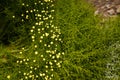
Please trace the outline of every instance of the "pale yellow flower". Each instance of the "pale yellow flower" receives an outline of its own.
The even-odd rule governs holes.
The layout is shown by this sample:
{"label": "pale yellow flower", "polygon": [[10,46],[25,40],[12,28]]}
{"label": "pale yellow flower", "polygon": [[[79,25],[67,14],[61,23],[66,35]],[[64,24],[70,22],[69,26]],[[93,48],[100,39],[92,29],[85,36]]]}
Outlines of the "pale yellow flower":
{"label": "pale yellow flower", "polygon": [[36,60],[33,60],[33,62],[36,62]]}
{"label": "pale yellow flower", "polygon": [[32,71],[29,72],[32,73]]}
{"label": "pale yellow flower", "polygon": [[7,77],[9,80],[11,76],[9,75]]}
{"label": "pale yellow flower", "polygon": [[35,55],[39,54],[38,53],[38,51],[35,51]]}
{"label": "pale yellow flower", "polygon": [[46,37],[50,34],[49,33],[45,33]]}
{"label": "pale yellow flower", "polygon": [[26,13],[30,12],[28,11],[27,9]]}
{"label": "pale yellow flower", "polygon": [[51,0],[44,0],[45,2],[49,2]]}
{"label": "pale yellow flower", "polygon": [[15,16],[11,16],[14,18],[15,18]]}
{"label": "pale yellow flower", "polygon": [[30,10],[31,14],[33,11],[34,10]]}
{"label": "pale yellow flower", "polygon": [[21,14],[21,16],[24,16],[24,14]]}
{"label": "pale yellow flower", "polygon": [[28,17],[30,16],[26,15],[26,19],[30,18]]}
{"label": "pale yellow flower", "polygon": [[43,55],[40,56],[43,57]]}
{"label": "pale yellow flower", "polygon": [[26,4],[22,3],[23,6]]}

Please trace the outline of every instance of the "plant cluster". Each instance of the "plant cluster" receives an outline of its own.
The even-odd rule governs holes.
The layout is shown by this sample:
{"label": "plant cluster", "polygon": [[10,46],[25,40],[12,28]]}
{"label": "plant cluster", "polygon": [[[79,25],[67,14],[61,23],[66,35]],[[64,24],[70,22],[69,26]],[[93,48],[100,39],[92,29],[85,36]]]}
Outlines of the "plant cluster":
{"label": "plant cluster", "polygon": [[[20,35],[14,36],[18,38],[11,37],[15,42],[6,48],[6,46],[1,45],[0,50],[1,54],[0,55],[0,79],[3,80],[58,80],[110,80],[114,79],[115,80],[119,80],[120,78],[119,59],[120,37],[120,17],[113,19],[114,18],[105,20],[99,16],[94,16],[94,11],[92,6],[88,4],[85,0],[18,0],[18,2],[12,3],[17,6],[12,6],[12,11],[7,10],[9,15],[11,13],[10,17],[12,17],[12,25],[14,22],[14,29],[16,29],[12,31]],[[18,6],[17,10],[14,9]]]}
{"label": "plant cluster", "polygon": [[119,54],[120,49],[119,51],[120,45],[118,40],[117,42],[113,44],[109,47],[110,53],[110,55],[108,59],[109,59],[107,64],[106,65],[107,70],[105,71],[106,75],[106,79],[113,79],[118,80],[119,78],[119,72],[118,71],[120,70],[119,65],[120,67],[120,62],[119,64],[120,60],[119,56],[120,58],[120,52]]}
{"label": "plant cluster", "polygon": [[[51,80],[54,76],[54,74],[60,67],[61,69],[62,59],[63,61],[62,57],[64,54],[63,50],[62,50],[61,46],[63,42],[61,36],[61,32],[59,28],[60,27],[55,26],[54,21],[53,23],[54,19],[55,10],[54,7],[55,1],[53,0],[36,0],[34,1],[29,3],[28,1],[23,1],[21,5],[26,9],[21,14],[21,22],[25,23],[28,22],[30,26],[31,27],[29,31],[31,36],[31,45],[29,45],[29,48],[26,52],[25,49],[27,48],[22,48],[22,50],[17,54],[24,57],[19,57],[16,62],[17,63],[19,68],[18,73],[18,78],[21,80],[27,79],[36,80],[42,80],[40,79],[47,80]],[[15,15],[11,16],[15,19],[16,17]],[[10,78],[8,75],[7,78]],[[30,23],[31,22],[33,23]]]}

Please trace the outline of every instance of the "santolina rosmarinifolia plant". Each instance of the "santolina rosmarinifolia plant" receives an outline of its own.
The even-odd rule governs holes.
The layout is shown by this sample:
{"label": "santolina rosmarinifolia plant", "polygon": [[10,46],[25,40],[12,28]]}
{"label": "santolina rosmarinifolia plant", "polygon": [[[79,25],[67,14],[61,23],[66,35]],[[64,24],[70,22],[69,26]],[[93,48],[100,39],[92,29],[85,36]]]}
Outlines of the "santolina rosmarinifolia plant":
{"label": "santolina rosmarinifolia plant", "polygon": [[[17,62],[19,66],[18,77],[21,80],[27,79],[34,80],[52,80],[50,79],[54,78],[54,72],[59,68],[61,68],[62,60],[62,55],[64,55],[64,53],[61,48],[61,45],[63,42],[60,36],[61,34],[60,29],[56,26],[55,26],[53,21],[54,19],[55,10],[54,8],[55,0],[36,0],[32,5],[34,4],[34,8],[32,9],[30,4],[26,1],[23,4],[22,2],[22,6],[27,7],[26,11],[21,14],[22,19],[20,20],[23,22],[25,22],[27,20],[33,20],[36,22],[33,24],[31,24],[31,29],[30,31],[32,43],[29,51],[25,51],[25,48],[22,48],[22,51],[19,52],[19,55],[24,55],[24,58],[17,59],[16,63]],[[7,76],[7,78],[10,78],[10,76]],[[14,15],[13,18],[16,18]]]}

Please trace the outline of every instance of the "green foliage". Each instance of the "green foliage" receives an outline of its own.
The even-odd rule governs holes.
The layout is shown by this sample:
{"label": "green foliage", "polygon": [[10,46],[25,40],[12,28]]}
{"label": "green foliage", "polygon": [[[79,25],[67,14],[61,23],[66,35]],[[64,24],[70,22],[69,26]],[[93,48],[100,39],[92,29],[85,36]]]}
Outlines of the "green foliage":
{"label": "green foliage", "polygon": [[26,11],[24,9],[26,8],[22,8],[24,7],[19,5],[21,5],[21,1],[11,0],[5,0],[4,2],[3,0],[0,4],[2,8],[2,10],[0,12],[0,26],[1,24],[0,31],[0,43],[4,43],[4,44],[8,45],[15,42],[19,42],[16,44],[16,43],[13,45],[17,44],[15,45],[19,44],[18,45],[25,40],[28,40],[27,43],[29,40],[29,38],[27,37],[31,36],[27,33],[29,33],[28,31],[30,27],[29,26],[27,20],[25,25],[21,20],[21,13]]}
{"label": "green foliage", "polygon": [[[44,24],[40,26],[36,23],[40,20],[34,19],[36,18],[35,14],[39,13],[43,16],[45,15],[40,11],[42,11],[44,7],[48,6],[48,4],[43,0],[39,0],[46,4],[43,4],[45,5],[41,7],[41,5],[36,5],[36,7],[34,3],[38,0],[21,0],[19,1],[14,3],[10,5],[8,5],[12,8],[10,8],[6,5],[4,12],[7,13],[8,18],[5,19],[6,22],[3,24],[6,24],[7,20],[11,19],[10,25],[10,29],[8,29],[8,30],[12,29],[13,31],[10,35],[11,39],[9,41],[13,43],[12,45],[7,48],[1,45],[0,62],[1,66],[0,67],[0,79],[3,80],[7,79],[10,75],[10,79],[14,80],[18,80],[18,78],[25,78],[27,73],[31,71],[33,72],[29,74],[34,74],[37,79],[36,75],[37,75],[41,72],[45,72],[46,70],[45,66],[47,65],[41,57],[41,55],[45,56],[47,62],[52,61],[46,51],[48,50],[52,51],[53,49],[57,48],[57,52],[59,52],[62,54],[63,50],[65,52],[65,56],[61,56],[60,59],[57,59],[58,62],[63,61],[60,68],[56,67],[56,63],[52,66],[54,66],[54,71],[52,72],[48,72],[48,75],[54,74],[53,80],[108,80],[119,80],[120,78],[120,71],[119,66],[120,68],[119,61],[120,63],[119,54],[119,45],[120,37],[119,39],[120,33],[120,24],[119,17],[113,20],[113,18],[102,22],[103,19],[97,16],[93,16],[94,12],[93,7],[83,0],[59,0],[55,1],[55,13],[49,13],[49,15],[52,14],[55,19],[54,19],[52,24],[51,24],[49,29],[46,28],[46,23],[50,24],[51,19],[44,22]],[[51,27],[51,25],[58,26],[56,27],[61,29],[59,30],[61,31],[60,36],[63,42],[56,40],[55,42],[54,40],[50,38],[53,34],[58,35],[60,31],[55,29]],[[40,39],[44,41],[43,42],[39,41],[39,39],[46,32],[51,34],[49,34],[48,38],[47,39],[46,35],[44,39]],[[52,40],[55,44],[50,47],[51,48],[44,46],[45,43],[49,45]],[[36,11],[32,13],[26,13],[27,9],[29,11],[34,9],[39,10],[38,12]],[[44,77],[39,77],[38,80],[44,80]],[[41,33],[40,35],[39,32],[41,29],[45,28]],[[15,10],[15,6],[18,7],[18,10]],[[26,19],[27,14],[29,17],[29,19]],[[116,69],[112,71],[111,67]],[[24,3],[26,6],[20,5]],[[49,11],[54,8],[53,7],[48,10]],[[9,34],[10,31],[6,31],[9,32],[4,34]],[[53,30],[53,33],[50,33],[50,31]],[[112,56],[111,55],[115,55],[115,58]],[[36,54],[39,53],[36,57],[35,53]],[[108,67],[108,64],[110,64],[110,67]],[[24,14],[24,16],[20,15]],[[57,47],[54,45],[58,45]],[[116,61],[116,64],[115,62],[111,61]]]}
{"label": "green foliage", "polygon": [[[65,75],[63,79],[69,80],[67,79],[76,80],[88,80],[105,79],[106,75],[104,70],[106,69],[106,65],[108,62],[109,58],[110,54],[109,56],[110,51],[108,49],[109,46],[113,44],[117,41],[119,41],[119,30],[120,28],[118,28],[119,20],[115,20],[111,21],[112,20],[107,21],[102,24],[100,23],[100,19],[102,18],[98,18],[93,15],[93,11],[92,6],[89,5],[82,0],[74,2],[74,0],[69,0],[71,1],[66,0],[62,1],[63,0],[58,0],[57,9],[56,17],[57,15],[57,24],[60,25],[62,33],[63,33],[64,48],[66,53],[66,55],[64,63],[64,68],[65,72],[63,75],[67,74]],[[119,76],[118,74],[117,76]]]}

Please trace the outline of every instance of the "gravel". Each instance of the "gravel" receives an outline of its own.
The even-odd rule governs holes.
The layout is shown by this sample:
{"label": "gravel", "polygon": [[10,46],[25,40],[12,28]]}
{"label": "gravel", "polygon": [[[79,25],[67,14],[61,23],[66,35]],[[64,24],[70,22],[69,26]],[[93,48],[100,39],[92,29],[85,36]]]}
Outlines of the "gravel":
{"label": "gravel", "polygon": [[100,14],[105,17],[110,17],[115,16],[119,14],[120,14],[120,0],[85,0],[89,2],[89,3],[93,3],[92,4],[96,9],[95,13],[93,14],[98,15]]}

